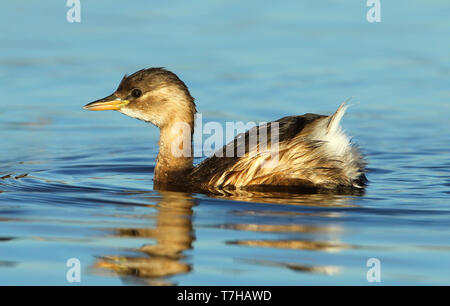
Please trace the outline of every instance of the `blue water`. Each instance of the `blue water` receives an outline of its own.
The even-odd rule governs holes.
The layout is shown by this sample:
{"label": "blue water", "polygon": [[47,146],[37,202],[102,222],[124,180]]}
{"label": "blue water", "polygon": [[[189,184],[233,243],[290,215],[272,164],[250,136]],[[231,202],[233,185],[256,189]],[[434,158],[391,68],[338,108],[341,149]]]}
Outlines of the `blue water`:
{"label": "blue water", "polygon": [[[366,280],[368,258],[378,258],[381,264],[381,284],[404,285],[450,284],[450,129],[448,118],[450,111],[450,3],[446,1],[381,1],[382,22],[367,23],[365,1],[286,1],[264,4],[260,1],[81,1],[81,23],[67,23],[65,1],[12,1],[3,3],[0,12],[0,90],[1,94],[0,207],[0,284],[68,285],[66,260],[75,257],[81,261],[81,285],[120,285],[127,284],[174,285],[291,285],[332,284],[373,285]],[[363,196],[325,195],[294,196],[260,195],[256,197],[219,198],[206,195],[154,191],[152,181],[159,132],[155,127],[114,112],[86,112],[81,106],[113,92],[124,74],[150,66],[163,66],[175,72],[187,83],[205,121],[271,121],[287,115],[310,113],[331,114],[344,99],[354,97],[342,125],[367,156],[369,186]]]}

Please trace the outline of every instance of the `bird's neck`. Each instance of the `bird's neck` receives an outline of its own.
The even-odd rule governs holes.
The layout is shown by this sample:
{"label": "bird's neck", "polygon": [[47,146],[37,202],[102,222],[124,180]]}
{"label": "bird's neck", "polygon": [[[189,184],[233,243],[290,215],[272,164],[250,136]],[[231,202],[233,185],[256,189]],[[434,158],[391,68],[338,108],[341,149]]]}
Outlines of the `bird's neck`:
{"label": "bird's neck", "polygon": [[156,163],[154,178],[156,182],[164,184],[173,184],[178,181],[182,183],[193,167],[193,159],[192,138],[194,126],[194,119],[190,120],[181,120],[175,119],[170,123],[160,129],[159,150]]}

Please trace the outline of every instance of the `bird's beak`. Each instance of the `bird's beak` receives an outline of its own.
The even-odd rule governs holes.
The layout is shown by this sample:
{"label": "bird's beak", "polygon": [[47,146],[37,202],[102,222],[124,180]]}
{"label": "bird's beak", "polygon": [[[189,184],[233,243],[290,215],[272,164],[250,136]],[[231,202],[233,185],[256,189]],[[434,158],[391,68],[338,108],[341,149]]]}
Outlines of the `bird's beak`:
{"label": "bird's beak", "polygon": [[124,100],[118,97],[113,94],[109,96],[95,101],[88,104],[83,107],[84,109],[93,111],[112,110],[119,110],[130,102],[129,100]]}

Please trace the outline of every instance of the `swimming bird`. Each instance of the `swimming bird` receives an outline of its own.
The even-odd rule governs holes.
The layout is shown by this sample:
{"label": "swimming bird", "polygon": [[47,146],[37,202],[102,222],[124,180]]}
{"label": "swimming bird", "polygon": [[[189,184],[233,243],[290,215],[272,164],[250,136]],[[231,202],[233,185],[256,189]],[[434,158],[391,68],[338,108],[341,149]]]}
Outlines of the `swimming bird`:
{"label": "swimming bird", "polygon": [[363,190],[367,181],[365,175],[365,161],[359,150],[340,127],[340,121],[348,105],[344,103],[330,116],[307,113],[303,115],[290,116],[255,127],[242,134],[197,165],[193,166],[192,139],[196,111],[196,106],[187,86],[176,74],[163,68],[146,68],[124,77],[113,94],[85,105],[84,109],[95,111],[106,110],[116,110],[128,116],[152,123],[160,129],[159,147],[154,174],[155,187],[163,189],[180,188],[203,192],[213,192],[217,190],[268,190],[296,192],[343,192]]}

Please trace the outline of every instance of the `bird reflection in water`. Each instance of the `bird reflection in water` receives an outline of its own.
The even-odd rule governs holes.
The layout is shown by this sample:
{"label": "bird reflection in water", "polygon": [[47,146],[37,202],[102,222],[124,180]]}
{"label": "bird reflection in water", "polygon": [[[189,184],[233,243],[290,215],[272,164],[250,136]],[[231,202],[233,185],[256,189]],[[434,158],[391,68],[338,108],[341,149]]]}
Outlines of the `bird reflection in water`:
{"label": "bird reflection in water", "polygon": [[[240,216],[254,216],[256,223],[244,223],[222,224],[221,228],[250,232],[267,233],[270,238],[277,234],[289,239],[244,239],[230,240],[225,243],[231,245],[260,248],[265,248],[333,253],[348,249],[354,249],[356,246],[340,242],[340,237],[345,230],[339,225],[331,225],[329,221],[324,225],[311,224],[306,220],[317,217],[327,220],[336,220],[343,215],[339,212],[321,211],[307,212],[300,207],[339,208],[355,207],[351,203],[351,197],[347,196],[328,194],[293,194],[278,192],[260,192],[239,190],[225,195],[219,195],[215,197],[228,197],[234,200],[273,204],[294,205],[301,209],[287,210],[260,209],[252,210],[235,210],[234,214]],[[298,263],[298,257],[295,262],[281,262],[271,258],[260,259],[256,258],[245,259],[241,260],[250,264],[278,267],[288,269],[295,272],[335,275],[342,271],[341,267],[329,265]],[[278,217],[288,221],[281,224],[275,224],[271,221]],[[263,224],[264,220],[271,220],[269,224]]]}
{"label": "bird reflection in water", "polygon": [[122,237],[130,237],[149,238],[154,240],[155,244],[141,246],[138,250],[143,255],[138,257],[108,256],[103,256],[96,263],[94,267],[98,268],[111,270],[122,276],[133,276],[137,277],[147,284],[152,285],[175,285],[169,281],[164,279],[170,276],[185,273],[191,271],[191,265],[185,262],[186,257],[183,252],[192,248],[192,244],[195,238],[192,221],[192,216],[193,212],[192,208],[195,204],[192,197],[187,194],[177,192],[161,191],[162,198],[156,206],[157,211],[156,216],[152,215],[150,217],[155,219],[155,228],[118,228],[114,230],[115,236]]}
{"label": "bird reflection in water", "polygon": [[[213,227],[241,232],[255,232],[266,235],[271,239],[240,239],[224,241],[224,246],[229,245],[258,248],[270,248],[282,251],[284,249],[301,251],[333,253],[356,248],[356,246],[343,243],[339,240],[345,229],[335,223],[341,215],[335,208],[351,207],[351,197],[325,194],[310,194],[296,195],[279,192],[248,192],[240,191],[210,194],[209,197],[233,200],[234,206],[227,212],[235,217],[231,223],[216,222]],[[177,285],[168,279],[173,276],[190,272],[193,267],[187,261],[186,251],[192,249],[195,238],[192,219],[195,202],[191,193],[160,190],[161,198],[156,206],[155,228],[119,228],[114,230],[116,237],[136,237],[153,239],[156,243],[140,246],[138,250],[143,255],[138,257],[104,256],[97,261],[94,267],[111,270],[122,276],[133,276],[135,281],[139,279],[143,283],[151,285]],[[255,253],[254,258],[236,256],[235,260],[254,265],[272,266],[302,273],[315,273],[329,275],[335,275],[341,271],[342,267],[306,262],[300,257],[293,258],[293,262],[284,262],[265,257]],[[255,205],[255,210],[236,209],[236,201],[261,203],[261,205]],[[282,204],[279,210],[273,207],[267,208],[263,203]],[[311,218],[321,218],[320,225],[311,223]],[[238,223],[239,220],[249,220],[249,216],[253,222]],[[306,209],[306,207],[329,208],[335,209]],[[285,204],[290,205],[287,211]],[[278,224],[273,220],[281,220]]]}

